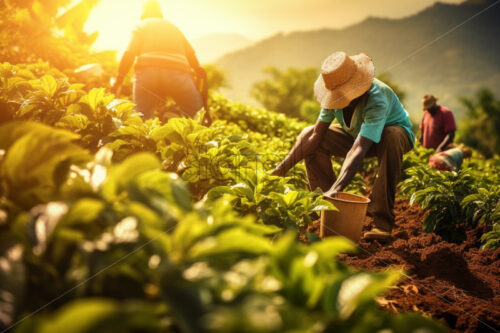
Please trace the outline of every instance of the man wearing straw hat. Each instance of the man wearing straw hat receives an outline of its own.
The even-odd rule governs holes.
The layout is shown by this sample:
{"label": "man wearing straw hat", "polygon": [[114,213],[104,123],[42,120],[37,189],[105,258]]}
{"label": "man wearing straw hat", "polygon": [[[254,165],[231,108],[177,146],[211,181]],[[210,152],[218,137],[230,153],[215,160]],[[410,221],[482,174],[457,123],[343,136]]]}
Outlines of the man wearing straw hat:
{"label": "man wearing straw hat", "polygon": [[424,114],[420,124],[420,135],[419,140],[425,148],[432,148],[439,152],[446,150],[449,145],[452,144],[454,139],[456,128],[455,120],[451,111],[443,106],[437,104],[437,98],[434,96],[429,94],[424,96],[422,101]]}
{"label": "man wearing straw hat", "polygon": [[[370,198],[371,202],[368,208],[368,215],[373,217],[373,227],[363,238],[370,240],[390,240],[395,217],[393,212],[396,188],[401,174],[403,155],[412,149],[414,141],[409,115],[391,88],[379,80],[374,78],[374,65],[370,57],[364,54],[348,56],[343,52],[335,52],[324,61],[320,75],[314,86],[315,95],[322,108],[319,118],[315,125],[307,128],[301,133],[295,146],[286,158],[273,171],[273,175],[284,176],[296,164],[304,158],[310,189],[314,190],[319,187],[327,197],[334,197],[346,187],[360,167],[365,157],[378,157],[379,169]],[[340,173],[336,177],[332,169],[331,156],[345,157]],[[338,121],[338,125],[330,126],[334,118]]]}
{"label": "man wearing straw hat", "polygon": [[194,50],[181,31],[171,23],[163,18],[161,8],[157,0],[145,0],[140,23],[134,31],[129,45],[120,62],[119,73],[112,89],[113,93],[119,93],[123,80],[135,61],[134,101],[137,106],[137,111],[141,112],[146,119],[154,116],[155,107],[159,104],[165,104],[164,100],[167,96],[171,97],[187,116],[192,117],[198,111],[203,108],[205,102],[196,86],[194,77],[206,79],[206,73],[199,63]]}

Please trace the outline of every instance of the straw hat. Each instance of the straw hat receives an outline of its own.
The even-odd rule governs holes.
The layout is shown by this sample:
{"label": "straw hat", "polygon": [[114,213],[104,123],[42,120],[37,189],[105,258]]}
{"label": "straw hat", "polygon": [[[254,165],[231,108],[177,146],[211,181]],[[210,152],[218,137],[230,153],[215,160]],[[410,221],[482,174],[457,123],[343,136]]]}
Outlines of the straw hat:
{"label": "straw hat", "polygon": [[438,99],[433,95],[429,94],[428,94],[423,97],[422,102],[423,106],[423,110],[427,110],[435,106]]}
{"label": "straw hat", "polygon": [[363,53],[352,56],[347,56],[345,52],[335,52],[324,61],[321,68],[321,72],[315,84],[314,89],[315,96],[323,109],[341,109],[347,107],[349,103],[369,90],[374,78],[374,65],[372,59]]}

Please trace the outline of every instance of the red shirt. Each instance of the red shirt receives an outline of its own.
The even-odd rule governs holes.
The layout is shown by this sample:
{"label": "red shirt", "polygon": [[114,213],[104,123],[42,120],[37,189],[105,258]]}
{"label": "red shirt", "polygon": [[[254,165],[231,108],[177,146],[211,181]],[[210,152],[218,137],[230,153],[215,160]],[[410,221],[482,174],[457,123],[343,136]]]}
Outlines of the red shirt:
{"label": "red shirt", "polygon": [[448,109],[440,105],[434,115],[429,112],[430,111],[425,111],[422,120],[420,124],[420,130],[422,134],[422,143],[425,148],[432,148],[436,149],[442,142],[448,133],[456,130],[456,126],[454,118],[452,112]]}

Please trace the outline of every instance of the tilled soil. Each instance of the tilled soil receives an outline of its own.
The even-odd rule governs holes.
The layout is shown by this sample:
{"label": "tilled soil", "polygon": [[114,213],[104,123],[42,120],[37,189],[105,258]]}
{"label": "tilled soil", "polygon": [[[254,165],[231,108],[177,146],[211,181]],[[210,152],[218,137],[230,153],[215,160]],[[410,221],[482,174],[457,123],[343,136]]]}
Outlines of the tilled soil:
{"label": "tilled soil", "polygon": [[[417,311],[444,322],[452,332],[500,332],[500,250],[479,250],[481,230],[477,229],[468,232],[466,241],[459,245],[446,242],[436,235],[422,232],[424,213],[418,206],[410,206],[407,200],[397,200],[395,210],[396,216],[396,226],[393,232],[393,240],[384,244],[361,240],[358,245],[359,249],[355,255],[340,255],[341,260],[356,267],[371,270],[384,269],[388,267],[402,267],[408,276],[378,300],[382,307],[393,312],[402,312]],[[365,222],[365,230],[369,227],[369,218]]]}

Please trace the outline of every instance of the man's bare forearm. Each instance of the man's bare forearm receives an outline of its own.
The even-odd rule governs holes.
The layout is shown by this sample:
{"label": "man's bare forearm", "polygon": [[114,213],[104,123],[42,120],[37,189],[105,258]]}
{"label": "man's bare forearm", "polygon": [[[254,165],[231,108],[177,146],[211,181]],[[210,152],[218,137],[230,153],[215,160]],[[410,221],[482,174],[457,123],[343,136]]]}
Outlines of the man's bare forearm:
{"label": "man's bare forearm", "polygon": [[353,151],[351,150],[348,154],[343,164],[336,181],[335,182],[332,187],[333,191],[339,192],[345,189],[361,166],[364,156],[358,151]]}
{"label": "man's bare forearm", "polygon": [[123,81],[127,74],[130,70],[135,60],[135,56],[131,53],[129,52],[125,52],[121,59],[118,71],[117,81],[117,85],[120,85]]}
{"label": "man's bare forearm", "polygon": [[278,165],[277,169],[279,169],[282,174],[285,174],[298,163],[306,156],[312,153],[319,145],[319,140],[318,136],[311,132],[307,135],[303,137],[298,141],[294,147],[282,162]]}
{"label": "man's bare forearm", "polygon": [[439,152],[443,150],[446,146],[453,142],[455,133],[454,131],[448,133],[443,140],[436,149],[437,152]]}
{"label": "man's bare forearm", "polygon": [[330,123],[318,121],[313,128],[311,128],[300,136],[297,142],[291,151],[287,156],[276,168],[272,173],[273,175],[284,176],[287,172],[308,155],[313,153],[319,146],[325,134],[328,130]]}
{"label": "man's bare forearm", "polygon": [[371,140],[362,137],[358,137],[353,145],[351,149],[348,153],[345,159],[336,181],[329,190],[324,194],[327,196],[332,196],[337,193],[345,189],[361,166],[364,158],[368,152],[373,143]]}

